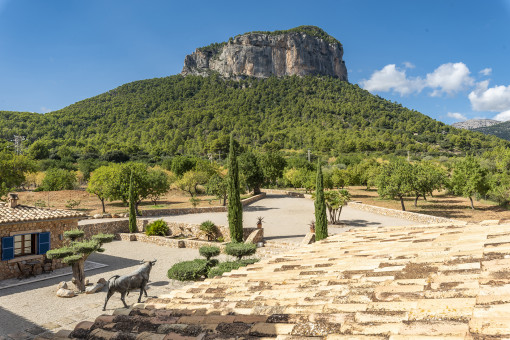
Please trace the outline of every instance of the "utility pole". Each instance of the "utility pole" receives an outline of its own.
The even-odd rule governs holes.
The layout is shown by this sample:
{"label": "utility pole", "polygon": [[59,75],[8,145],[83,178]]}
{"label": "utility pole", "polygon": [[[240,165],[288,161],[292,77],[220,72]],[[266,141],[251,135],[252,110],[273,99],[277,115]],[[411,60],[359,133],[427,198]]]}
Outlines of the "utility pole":
{"label": "utility pole", "polygon": [[21,155],[22,151],[22,145],[21,143],[27,138],[24,136],[18,135],[14,135],[14,141],[13,139],[15,151],[17,155]]}
{"label": "utility pole", "polygon": [[307,154],[308,162],[310,162],[310,149],[308,149]]}

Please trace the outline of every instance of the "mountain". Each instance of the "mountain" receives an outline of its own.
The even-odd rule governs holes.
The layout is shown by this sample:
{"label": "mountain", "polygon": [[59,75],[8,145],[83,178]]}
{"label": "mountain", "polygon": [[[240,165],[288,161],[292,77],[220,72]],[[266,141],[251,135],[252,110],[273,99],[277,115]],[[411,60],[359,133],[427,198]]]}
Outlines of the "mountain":
{"label": "mountain", "polygon": [[321,75],[334,77],[347,81],[347,70],[343,58],[343,48],[340,42],[329,35],[320,28],[313,26],[301,26],[285,31],[263,32],[250,32],[230,38],[228,42],[216,43],[200,48],[185,58],[182,75],[209,75],[211,70],[217,72],[224,77],[239,77],[248,76],[262,78],[273,76],[279,77],[296,75],[300,76],[313,75]]}
{"label": "mountain", "polygon": [[215,74],[207,77],[180,75],[132,82],[97,96],[78,102],[63,109],[45,114],[10,112],[0,112],[0,137],[9,140],[15,134],[27,136],[26,146],[37,140],[44,140],[55,152],[64,147],[79,153],[91,146],[102,152],[121,150],[130,154],[144,152],[156,156],[173,155],[177,153],[203,155],[225,151],[222,146],[228,148],[228,135],[232,130],[241,144],[257,148],[273,140],[281,148],[299,150],[310,149],[314,152],[333,155],[356,152],[374,152],[406,154],[408,150],[418,153],[434,155],[463,152],[476,152],[509,143],[492,136],[454,128],[401,105],[373,95],[357,86],[336,78],[311,76],[302,77],[227,79]]}
{"label": "mountain", "polygon": [[487,135],[493,135],[506,140],[510,140],[510,121],[505,121],[507,122],[500,122],[497,124],[485,127],[480,127],[472,130],[483,133]]}
{"label": "mountain", "polygon": [[478,128],[489,127],[493,125],[501,123],[501,121],[494,120],[490,119],[471,119],[469,120],[452,124],[455,127],[461,129],[474,130]]}
{"label": "mountain", "polygon": [[26,136],[25,147],[37,142],[38,154],[57,159],[85,157],[119,151],[145,159],[156,159],[177,154],[224,155],[228,147],[228,135],[233,131],[240,144],[257,149],[268,143],[287,150],[310,150],[316,154],[335,155],[358,152],[369,153],[373,152],[406,155],[408,151],[418,154],[435,156],[479,152],[510,143],[492,136],[454,128],[401,105],[384,99],[347,82],[347,72],[343,72],[342,45],[319,28],[302,26],[288,31],[253,32],[237,36],[226,43],[214,44],[197,50],[209,56],[204,60],[196,54],[186,57],[188,68],[184,74],[132,82],[91,98],[83,100],[60,110],[44,114],[0,111],[0,140],[11,140],[15,134]]}

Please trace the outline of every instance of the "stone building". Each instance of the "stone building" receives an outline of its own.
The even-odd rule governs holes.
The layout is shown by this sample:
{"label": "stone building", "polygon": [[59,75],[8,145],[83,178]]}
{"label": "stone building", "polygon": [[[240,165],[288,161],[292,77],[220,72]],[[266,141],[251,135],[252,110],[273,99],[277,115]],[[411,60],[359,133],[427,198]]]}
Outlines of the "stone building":
{"label": "stone building", "polygon": [[[63,232],[69,230],[78,228],[78,219],[85,216],[81,213],[72,211],[50,209],[27,206],[18,204],[18,196],[15,194],[9,194],[9,199],[7,203],[0,203],[0,238],[1,250],[0,273],[0,280],[21,276],[24,267],[27,262],[40,262],[41,264],[34,268],[39,272],[42,270],[42,265],[45,258],[44,254],[51,249],[63,246]],[[53,264],[53,269],[63,266],[59,261]]]}

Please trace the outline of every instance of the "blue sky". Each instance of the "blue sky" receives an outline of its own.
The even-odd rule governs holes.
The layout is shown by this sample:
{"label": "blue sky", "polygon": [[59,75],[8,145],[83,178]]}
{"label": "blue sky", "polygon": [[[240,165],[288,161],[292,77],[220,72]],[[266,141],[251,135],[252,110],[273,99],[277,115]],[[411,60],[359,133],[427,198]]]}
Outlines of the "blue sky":
{"label": "blue sky", "polygon": [[472,118],[495,118],[510,121],[510,0],[468,1],[464,0],[388,1],[339,0],[335,1],[249,1],[91,0],[0,0],[0,110],[47,112],[59,109],[78,101],[104,92],[131,81],[177,74],[181,71],[184,57],[198,47],[225,40],[234,35],[254,30],[279,30],[304,25],[319,26],[342,42],[350,81],[374,93],[447,123]]}

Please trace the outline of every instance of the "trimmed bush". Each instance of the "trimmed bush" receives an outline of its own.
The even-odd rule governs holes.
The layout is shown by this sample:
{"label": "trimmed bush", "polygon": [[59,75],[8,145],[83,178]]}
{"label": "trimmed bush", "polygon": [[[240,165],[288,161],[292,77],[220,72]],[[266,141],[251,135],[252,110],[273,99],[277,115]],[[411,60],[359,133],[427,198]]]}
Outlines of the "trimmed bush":
{"label": "trimmed bush", "polygon": [[212,257],[218,256],[220,254],[220,250],[218,247],[210,246],[202,246],[199,250],[200,255],[204,257],[209,261]]}
{"label": "trimmed bush", "polygon": [[217,233],[217,228],[215,224],[212,221],[208,220],[203,222],[202,222],[200,226],[200,231],[201,231],[206,235],[208,240],[213,240],[215,237]]}
{"label": "trimmed bush", "polygon": [[66,231],[63,233],[65,238],[66,237],[72,241],[76,241],[75,240],[84,236],[84,231],[78,229],[74,229],[72,230]]}
{"label": "trimmed bush", "polygon": [[177,263],[170,268],[167,273],[168,278],[181,281],[191,281],[198,280],[202,278],[202,276],[206,276],[208,271],[209,267],[208,261],[203,259],[196,259],[192,261],[186,261]]}
{"label": "trimmed bush", "polygon": [[207,275],[209,279],[210,278],[217,276],[221,276],[223,273],[232,271],[248,265],[251,264],[255,263],[259,261],[258,259],[245,259],[243,260],[229,262],[225,262],[221,263],[216,267],[211,267]]}
{"label": "trimmed bush", "polygon": [[169,228],[166,222],[162,220],[156,220],[146,226],[146,235],[151,236],[165,236],[169,233]]}
{"label": "trimmed bush", "polygon": [[249,243],[230,243],[226,245],[226,247],[225,252],[229,255],[237,257],[238,261],[239,259],[240,261],[243,256],[247,256],[255,254],[257,248],[255,244]]}

